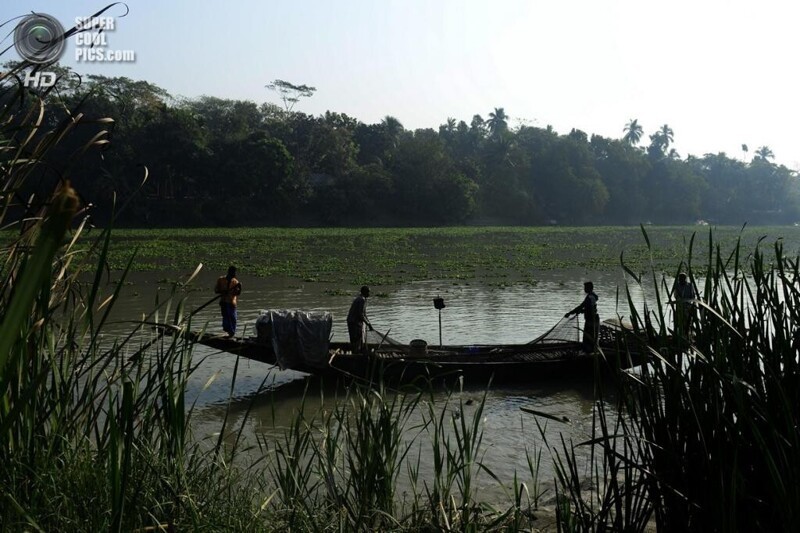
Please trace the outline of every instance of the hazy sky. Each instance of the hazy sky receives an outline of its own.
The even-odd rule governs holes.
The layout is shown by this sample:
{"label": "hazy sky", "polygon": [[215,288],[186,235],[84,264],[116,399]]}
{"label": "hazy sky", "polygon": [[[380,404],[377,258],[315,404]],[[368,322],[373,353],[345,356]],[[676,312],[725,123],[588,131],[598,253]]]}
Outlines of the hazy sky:
{"label": "hazy sky", "polygon": [[[328,110],[343,112],[369,123],[393,114],[408,128],[436,127],[450,117],[468,122],[475,113],[487,116],[495,107],[504,107],[514,127],[522,121],[537,126],[551,125],[561,134],[573,129],[619,138],[628,119],[637,118],[644,127],[645,137],[667,122],[675,133],[675,146],[681,155],[723,152],[742,158],[741,145],[771,147],[778,162],[800,170],[798,82],[798,31],[800,2],[766,0],[675,0],[671,2],[580,0],[230,0],[128,0],[130,12],[107,37],[107,49],[135,50],[137,62],[108,65],[75,63],[75,43],[69,43],[63,62],[79,71],[151,80],[175,95],[191,97],[205,94],[228,98],[279,102],[263,85],[277,78],[317,87],[317,93],[296,108],[315,115]],[[108,3],[94,0],[1,0],[0,19],[4,21],[33,10],[51,14],[69,29],[76,16],[92,14]],[[125,10],[119,5],[109,12],[118,16]],[[3,26],[3,38],[13,25]],[[17,57],[13,50],[3,58]]]}

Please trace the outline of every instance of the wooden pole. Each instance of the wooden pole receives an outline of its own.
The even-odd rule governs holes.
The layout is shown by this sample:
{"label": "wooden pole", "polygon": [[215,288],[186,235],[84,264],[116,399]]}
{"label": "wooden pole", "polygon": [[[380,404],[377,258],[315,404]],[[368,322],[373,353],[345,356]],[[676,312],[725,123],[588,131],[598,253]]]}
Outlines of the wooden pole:
{"label": "wooden pole", "polygon": [[439,316],[439,331],[440,349],[442,346],[442,330],[441,313],[441,309],[438,310]]}

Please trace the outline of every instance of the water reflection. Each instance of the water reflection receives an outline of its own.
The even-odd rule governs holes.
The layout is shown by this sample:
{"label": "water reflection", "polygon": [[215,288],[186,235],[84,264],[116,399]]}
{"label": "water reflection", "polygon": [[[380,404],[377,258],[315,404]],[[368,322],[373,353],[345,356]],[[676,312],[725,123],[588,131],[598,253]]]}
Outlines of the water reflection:
{"label": "water reflection", "polygon": [[[548,447],[560,448],[562,436],[567,443],[587,441],[591,434],[595,382],[589,377],[577,377],[534,386],[497,387],[487,390],[477,388],[463,389],[448,389],[441,387],[419,393],[420,401],[406,425],[408,442],[413,442],[412,460],[415,464],[419,455],[419,472],[422,479],[432,479],[434,474],[429,435],[423,428],[432,408],[435,418],[443,417],[447,434],[453,438],[453,424],[460,424],[462,415],[469,425],[482,404],[481,423],[483,434],[481,462],[502,480],[511,481],[517,475],[519,480],[530,484],[533,480],[528,464],[542,450],[542,462],[539,480],[547,483],[554,478]],[[240,429],[246,438],[256,436],[266,443],[280,441],[299,415],[312,427],[320,427],[324,418],[335,408],[349,408],[349,404],[342,401],[348,392],[334,383],[326,383],[318,379],[292,381],[276,389],[266,390],[205,406],[193,415],[193,428],[197,438],[212,437],[219,431],[222,420],[227,416],[230,444],[234,442]],[[478,476],[479,489],[486,498],[496,501],[504,497],[504,490],[489,476],[484,473]],[[563,418],[564,422],[540,419],[541,427],[531,414],[523,412],[521,407]],[[400,491],[410,489],[410,480],[401,476]],[[387,391],[389,402],[394,394],[410,394],[406,392]],[[578,449],[577,456],[583,458],[588,454],[588,450]],[[322,432],[314,431],[316,437]]]}

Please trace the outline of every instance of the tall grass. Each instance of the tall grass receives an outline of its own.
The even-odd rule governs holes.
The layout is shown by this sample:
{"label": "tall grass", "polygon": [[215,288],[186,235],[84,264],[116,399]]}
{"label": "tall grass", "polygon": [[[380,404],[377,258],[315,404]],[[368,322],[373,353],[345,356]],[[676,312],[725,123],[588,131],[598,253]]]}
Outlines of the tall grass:
{"label": "tall grass", "polygon": [[[583,444],[596,452],[587,471],[576,468],[571,446],[564,446],[557,458],[561,491],[560,526],[564,531],[606,530],[643,531],[649,521],[663,531],[796,531],[800,529],[800,423],[799,314],[800,294],[800,258],[785,256],[779,239],[768,255],[759,246],[747,256],[739,243],[726,253],[710,236],[703,276],[696,280],[692,269],[693,239],[688,243],[687,265],[692,283],[702,280],[701,299],[695,304],[692,331],[672,328],[667,305],[659,303],[647,314],[638,313],[631,303],[630,311],[635,330],[648,339],[653,358],[639,373],[626,375],[618,384],[619,416],[611,428],[605,417],[605,402],[599,396],[595,415],[599,421],[595,439]],[[670,288],[653,270],[652,281],[665,292]],[[606,490],[592,494],[581,490],[588,483]]]}
{"label": "tall grass", "polygon": [[[185,391],[191,363],[189,344],[179,339],[143,338],[141,326],[132,329],[130,335],[108,342],[103,335],[106,321],[119,295],[121,280],[107,293],[103,280],[111,229],[102,230],[98,236],[78,244],[87,222],[78,193],[70,186],[68,170],[73,162],[54,155],[60,142],[82,128],[93,131],[77,155],[107,142],[105,127],[114,121],[103,118],[89,120],[76,109],[68,110],[51,93],[47,99],[23,89],[16,76],[24,64],[0,76],[0,186],[3,204],[0,226],[17,230],[17,237],[4,244],[0,266],[0,530],[134,530],[142,527],[212,529],[218,526],[255,529],[249,496],[243,493],[221,494],[217,488],[231,485],[230,469],[220,468],[212,456],[199,454],[187,436],[190,410],[185,404]],[[169,313],[170,302],[162,302],[156,312]],[[175,285],[172,296],[177,296],[181,288]]]}
{"label": "tall grass", "polygon": [[[480,471],[500,482],[481,461],[483,401],[471,410],[460,401],[455,405],[448,401],[432,403],[424,392],[404,393],[387,390],[380,383],[369,385],[350,383],[344,397],[336,400],[333,408],[308,418],[298,415],[279,441],[272,443],[262,440],[261,452],[273,458],[266,469],[275,487],[272,516],[291,529],[313,531],[333,529],[345,531],[468,531],[503,530],[515,524],[518,528],[529,527],[535,518],[530,511],[538,502],[531,498],[525,485],[515,480],[511,486],[509,506],[498,510],[482,503],[476,481]],[[420,475],[420,461],[433,459],[433,473],[427,477]],[[404,472],[410,485],[402,495],[395,493]],[[531,468],[538,468],[537,460],[531,458]]]}

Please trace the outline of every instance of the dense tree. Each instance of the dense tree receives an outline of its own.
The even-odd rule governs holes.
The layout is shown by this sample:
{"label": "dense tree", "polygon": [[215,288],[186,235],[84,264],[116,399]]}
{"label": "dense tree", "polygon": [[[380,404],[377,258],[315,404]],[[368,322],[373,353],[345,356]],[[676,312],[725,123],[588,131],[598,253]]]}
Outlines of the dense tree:
{"label": "dense tree", "polygon": [[591,147],[594,154],[596,167],[601,176],[609,194],[609,201],[606,207],[604,218],[610,223],[619,224],[634,224],[646,221],[650,218],[648,210],[650,201],[646,193],[645,184],[651,165],[647,158],[642,157],[641,152],[623,140],[613,140],[594,135],[591,139]]}
{"label": "dense tree", "polygon": [[451,135],[456,131],[457,122],[455,118],[448,117],[446,123],[440,126],[440,134]]}
{"label": "dense tree", "polygon": [[351,171],[356,164],[357,148],[353,140],[353,131],[348,117],[344,115],[329,114],[324,118],[312,121],[312,125],[308,133],[307,140],[302,156],[312,174],[326,174],[336,176],[342,176]]}
{"label": "dense tree", "polygon": [[353,137],[354,141],[359,148],[357,157],[359,164],[376,164],[383,165],[386,158],[392,148],[386,135],[382,124],[372,124],[370,125],[359,123],[354,130]]}
{"label": "dense tree", "polygon": [[485,134],[485,129],[486,127],[484,119],[479,114],[475,114],[472,119],[470,125],[471,130],[478,133],[482,136]]}
{"label": "dense tree", "polygon": [[662,224],[674,222],[683,224],[692,223],[701,218],[701,200],[707,186],[706,182],[688,164],[668,158],[662,158],[653,162],[645,182],[645,189],[649,197],[648,219],[652,222]]}
{"label": "dense tree", "polygon": [[264,122],[264,111],[253,102],[237,100],[229,100],[208,96],[202,96],[196,99],[184,101],[183,106],[192,112],[212,139],[227,142],[241,141],[245,139],[253,132],[263,128]]}
{"label": "dense tree", "polygon": [[[275,90],[284,89],[284,107],[204,96],[193,99],[175,99],[157,85],[131,79],[89,76],[79,85],[67,68],[57,67],[61,81],[56,97],[48,97],[42,131],[69,117],[67,110],[80,102],[84,118],[73,134],[56,148],[53,164],[39,168],[18,195],[25,198],[51,189],[68,165],[74,182],[99,224],[108,219],[114,204],[129,204],[118,220],[129,225],[182,225],[303,224],[390,225],[484,223],[501,224],[690,223],[700,218],[718,223],[785,223],[800,220],[800,188],[796,172],[773,162],[774,154],[767,146],[759,147],[750,163],[719,154],[683,158],[673,149],[673,131],[666,123],[650,136],[650,144],[645,152],[637,147],[644,132],[635,118],[626,123],[623,139],[613,140],[574,129],[561,136],[551,126],[510,128],[504,107],[492,108],[486,121],[477,113],[468,121],[450,117],[437,129],[406,130],[398,118],[388,115],[378,123],[366,124],[344,114],[329,111],[317,117],[292,110],[298,99],[312,94],[314,88],[275,81]],[[102,150],[73,161],[82,144],[97,136],[110,140]],[[150,179],[141,187],[145,165]],[[6,109],[6,117],[23,111]]]}
{"label": "dense tree", "polygon": [[255,133],[244,141],[230,144],[227,151],[230,156],[218,164],[216,185],[204,207],[204,215],[214,220],[216,225],[234,225],[245,221],[250,224],[261,223],[284,224],[291,220],[291,216],[305,200],[308,192],[304,177],[293,172],[294,168],[293,158],[280,140],[268,137],[262,133]]}
{"label": "dense tree", "polygon": [[391,169],[394,180],[395,199],[394,210],[399,215],[404,215],[409,224],[449,224],[462,222],[474,211],[476,186],[457,172],[452,162],[445,152],[444,145],[433,130],[417,130],[412,135],[403,137]]}
{"label": "dense tree", "polygon": [[585,139],[585,134],[577,130],[570,135],[559,139],[549,156],[552,178],[548,180],[548,185],[543,192],[550,217],[566,223],[589,223],[597,220],[604,211],[608,200],[608,193],[594,164],[594,158]]}
{"label": "dense tree", "polygon": [[335,177],[331,176],[317,184],[313,191],[310,203],[311,222],[329,225],[363,225],[368,221],[374,224],[388,224],[397,223],[390,213],[393,194],[392,176],[382,165],[374,163],[355,167],[347,174]]}
{"label": "dense tree", "polygon": [[787,168],[770,163],[766,157],[758,157],[748,168],[747,190],[749,190],[748,201],[751,216],[765,221],[774,223],[780,221],[785,209],[791,209],[783,196],[790,194],[792,182],[797,180]]}
{"label": "dense tree", "polygon": [[484,143],[482,151],[481,170],[477,178],[479,186],[479,203],[482,214],[494,221],[504,220],[516,223],[528,220],[531,209],[529,193],[521,187],[520,178],[521,169],[517,160],[520,155],[512,135],[498,132]]}
{"label": "dense tree", "polygon": [[747,166],[741,162],[728,157],[723,153],[717,154],[707,154],[701,158],[690,158],[687,163],[692,167],[695,173],[704,176],[707,186],[703,199],[703,218],[710,222],[721,223],[729,223],[745,219],[748,208],[745,204],[746,196],[743,189],[747,181]]}

